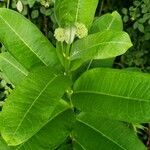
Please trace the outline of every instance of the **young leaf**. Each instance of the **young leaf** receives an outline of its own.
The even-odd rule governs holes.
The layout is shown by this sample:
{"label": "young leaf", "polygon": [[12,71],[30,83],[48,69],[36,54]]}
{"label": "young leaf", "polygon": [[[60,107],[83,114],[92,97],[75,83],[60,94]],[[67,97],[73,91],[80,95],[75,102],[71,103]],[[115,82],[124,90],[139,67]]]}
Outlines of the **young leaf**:
{"label": "young leaf", "polygon": [[112,150],[134,150],[132,149],[141,150],[146,150],[146,148],[138,138],[133,130],[129,129],[127,125],[125,123],[117,121],[111,120],[109,120],[105,118],[101,118],[96,114],[98,113],[87,114],[81,113],[77,119],[77,123],[75,124],[74,135],[74,139],[75,147],[78,146],[77,150],[78,149],[85,150],[107,150],[105,149]]}
{"label": "young leaf", "polygon": [[[90,30],[90,32],[91,34],[99,32],[102,32],[106,30],[110,30],[121,31],[123,30],[123,24],[122,19],[119,13],[115,11],[113,13],[109,14],[109,13],[102,16],[95,20]],[[108,67],[112,67],[113,63],[113,62],[115,58],[108,58],[110,59],[97,60],[93,60],[96,62],[97,66]],[[90,64],[93,65],[95,64]]]}
{"label": "young leaf", "polygon": [[101,32],[105,30],[109,30],[122,31],[123,29],[123,24],[121,16],[115,11],[111,14],[106,14],[102,16],[95,20],[90,30],[90,34],[91,33]]}
{"label": "young leaf", "polygon": [[74,24],[76,22],[82,23],[86,25],[89,28],[91,25],[92,24],[96,9],[97,8],[98,0],[65,0],[56,0],[55,3],[55,14],[57,21],[58,25],[62,27],[68,26]]}
{"label": "young leaf", "polygon": [[15,146],[20,144],[28,140],[32,136],[50,119],[51,115],[58,103],[63,94],[70,84],[70,80],[65,76],[59,74],[51,70],[53,70],[54,69],[47,67],[41,67],[37,68],[26,77],[16,88],[11,94],[8,98],[5,104],[4,103],[2,114],[1,113],[2,120],[0,124],[1,132],[2,136],[8,144],[8,145]]}
{"label": "young leaf", "polygon": [[[124,53],[132,46],[132,44],[129,37],[127,33],[123,32],[119,31],[121,32],[109,30],[108,31],[100,32],[90,35],[87,37],[83,39],[76,41],[73,45],[71,50],[71,54],[70,59],[76,63],[78,62],[76,61],[81,62],[78,64],[81,64],[86,61],[92,59],[103,59],[115,57]],[[73,64],[72,65],[73,67]]]}
{"label": "young leaf", "polygon": [[0,54],[0,69],[7,77],[12,84],[16,86],[21,81],[28,75],[28,71],[14,58],[11,54],[7,52],[4,52]]}
{"label": "young leaf", "polygon": [[53,46],[43,34],[39,31],[37,27],[24,17],[20,14],[14,11],[8,9],[2,8],[0,8],[0,30],[1,28],[0,37],[0,42],[2,42],[6,48],[15,58],[18,61],[27,69],[31,69],[31,67],[36,65],[39,64],[48,66],[49,65],[53,66],[57,64],[58,59],[56,54],[55,49]]}
{"label": "young leaf", "polygon": [[80,77],[76,82],[74,86],[74,94],[72,98],[74,106],[86,112],[95,112],[99,113],[100,116],[103,116],[123,121],[132,122],[138,122],[142,123],[145,122],[149,122],[150,118],[150,85],[150,75],[137,72],[133,72],[129,71],[113,69],[99,68],[101,69],[93,69],[87,72]]}

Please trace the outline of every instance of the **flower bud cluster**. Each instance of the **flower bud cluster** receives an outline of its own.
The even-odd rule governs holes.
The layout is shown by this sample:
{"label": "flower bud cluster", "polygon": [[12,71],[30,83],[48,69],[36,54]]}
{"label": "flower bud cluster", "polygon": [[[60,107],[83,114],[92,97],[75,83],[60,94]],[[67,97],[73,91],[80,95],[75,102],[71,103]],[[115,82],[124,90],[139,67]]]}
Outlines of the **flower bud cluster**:
{"label": "flower bud cluster", "polygon": [[86,37],[88,34],[88,30],[84,24],[80,23],[76,22],[78,23],[76,23],[72,26],[64,28],[57,28],[55,31],[54,35],[57,40],[57,41],[61,42],[65,42],[64,41],[68,44],[71,44],[76,36],[77,37],[80,39]]}
{"label": "flower bud cluster", "polygon": [[59,41],[60,42],[64,42],[65,40],[65,29],[61,28],[57,28],[55,31],[54,35],[58,42]]}
{"label": "flower bud cluster", "polygon": [[80,39],[86,37],[88,34],[88,30],[84,24],[80,23],[75,23],[76,31],[76,36]]}

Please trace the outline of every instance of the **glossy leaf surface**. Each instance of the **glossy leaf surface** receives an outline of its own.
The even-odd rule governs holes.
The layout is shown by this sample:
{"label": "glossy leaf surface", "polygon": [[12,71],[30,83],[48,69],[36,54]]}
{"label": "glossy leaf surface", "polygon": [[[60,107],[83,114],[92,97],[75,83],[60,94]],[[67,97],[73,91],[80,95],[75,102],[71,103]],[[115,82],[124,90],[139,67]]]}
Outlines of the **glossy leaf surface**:
{"label": "glossy leaf surface", "polygon": [[132,45],[131,41],[127,33],[123,32],[120,31],[120,32],[109,30],[108,31],[100,32],[90,35],[87,37],[83,39],[79,40],[74,43],[72,47],[70,59],[74,62],[72,62],[72,66],[73,66],[75,62],[76,64],[80,65],[84,62],[88,60],[95,59],[103,59],[115,57],[124,53],[129,49]]}
{"label": "glossy leaf surface", "polygon": [[58,147],[69,135],[72,128],[72,124],[74,121],[74,116],[73,112],[69,107],[69,106],[66,102],[62,101],[60,101],[60,103],[56,108],[53,113],[52,116],[43,127],[40,131],[39,131],[30,139],[26,142],[20,145],[17,150],[32,149],[41,150],[54,149]]}
{"label": "glossy leaf surface", "polygon": [[134,132],[134,131],[129,128],[125,123],[117,121],[111,120],[105,119],[107,118],[102,118],[97,115],[97,113],[85,114],[83,113],[82,115],[81,113],[77,119],[78,120],[75,127],[74,134],[75,150],[104,150],[108,149],[115,150],[134,150],[132,149],[141,150],[146,150],[146,148],[144,145],[138,138]]}
{"label": "glossy leaf surface", "polygon": [[20,14],[14,11],[3,8],[0,8],[0,30],[1,28],[0,37],[0,42],[2,42],[7,50],[27,69],[32,69],[30,68],[37,65],[46,65],[46,66],[50,65],[52,66],[57,64],[57,60],[56,51],[54,47],[53,46],[44,35],[40,32],[38,28],[27,19]]}
{"label": "glossy leaf surface", "polygon": [[55,3],[55,14],[58,24],[63,27],[71,25],[77,22],[85,24],[88,28],[90,27],[93,21],[96,9],[98,2],[98,0],[65,0],[56,0]]}
{"label": "glossy leaf surface", "polygon": [[15,89],[8,98],[3,108],[3,110],[1,116],[2,118],[0,126],[1,126],[1,132],[2,136],[6,141],[8,144],[13,146],[18,145],[26,141],[30,138],[47,122],[58,103],[60,98],[61,98],[65,91],[69,86],[70,85],[70,81],[65,77],[54,72],[51,68],[44,67],[40,67],[38,68],[37,68],[24,79]]}
{"label": "glossy leaf surface", "polygon": [[74,94],[72,98],[75,106],[83,111],[90,112],[94,112],[92,111],[99,113],[99,115],[118,120],[130,122],[149,122],[150,118],[150,92],[149,94],[150,88],[150,75],[141,73],[121,70],[113,69],[99,68],[101,69],[93,69],[83,74],[76,82],[74,86]]}
{"label": "glossy leaf surface", "polygon": [[105,30],[109,30],[122,31],[123,29],[123,24],[122,19],[120,15],[120,14],[115,11],[111,14],[106,14],[96,19],[93,24],[90,30],[90,33],[103,32]]}
{"label": "glossy leaf surface", "polygon": [[2,53],[0,55],[0,69],[5,75],[13,85],[16,85],[20,83],[20,81],[21,81],[28,75],[28,71],[13,57],[10,53],[6,52]]}

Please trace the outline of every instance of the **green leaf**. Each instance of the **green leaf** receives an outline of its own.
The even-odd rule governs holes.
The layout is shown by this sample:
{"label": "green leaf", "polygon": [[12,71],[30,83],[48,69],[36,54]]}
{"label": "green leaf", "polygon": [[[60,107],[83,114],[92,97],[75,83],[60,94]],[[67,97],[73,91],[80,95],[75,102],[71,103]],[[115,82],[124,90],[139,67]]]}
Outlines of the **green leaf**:
{"label": "green leaf", "polygon": [[1,139],[0,140],[0,147],[4,148],[2,149],[5,150],[22,150],[27,149],[25,150],[32,149],[39,150],[54,149],[60,145],[69,135],[72,128],[72,123],[73,123],[75,118],[74,117],[73,111],[69,108],[71,107],[65,102],[66,101],[60,100],[60,102],[53,112],[51,117],[43,126],[37,133],[26,142],[16,147],[8,147],[6,143]]}
{"label": "green leaf", "polygon": [[0,69],[5,75],[13,85],[16,85],[20,83],[20,81],[21,81],[28,75],[28,71],[17,61],[16,60],[12,55],[7,52],[4,52],[0,54]]}
{"label": "green leaf", "polygon": [[72,128],[72,124],[74,121],[74,116],[73,111],[69,108],[70,106],[65,102],[61,100],[61,102],[57,107],[53,113],[52,117],[48,120],[44,127],[39,131],[30,139],[25,143],[19,146],[17,150],[22,150],[26,149],[26,150],[30,149],[37,150],[41,150],[54,149],[64,142],[64,141],[69,135]]}
{"label": "green leaf", "polygon": [[126,24],[129,20],[129,16],[125,15],[123,18],[123,20]]}
{"label": "green leaf", "polygon": [[75,147],[77,146],[79,147],[74,149],[77,150],[101,150],[99,149],[106,150],[134,150],[132,149],[141,150],[146,150],[146,148],[138,138],[135,133],[134,131],[129,128],[128,128],[127,124],[126,124],[122,122],[111,120],[109,120],[105,118],[101,118],[95,113],[89,114],[81,113],[77,118],[77,122],[75,126],[74,132],[74,139]]}
{"label": "green leaf", "polygon": [[139,31],[144,33],[144,25],[139,23],[138,26]]}
{"label": "green leaf", "polygon": [[30,8],[32,8],[36,1],[37,0],[27,0],[28,3]]}
{"label": "green leaf", "polygon": [[87,37],[83,39],[76,41],[73,45],[71,50],[71,54],[70,59],[76,62],[74,63],[80,62],[80,64],[88,60],[95,59],[103,59],[115,57],[119,55],[124,54],[132,45],[132,44],[129,37],[127,33],[123,32],[120,31],[120,32],[108,30],[108,31],[101,32],[90,35]]}
{"label": "green leaf", "polygon": [[39,11],[38,10],[34,10],[31,12],[31,16],[33,20],[34,19],[38,18],[39,14]]}
{"label": "green leaf", "polygon": [[95,60],[94,59],[91,65],[91,68],[103,67],[112,68],[113,66],[113,65],[115,58],[111,58],[107,59]]}
{"label": "green leaf", "polygon": [[8,145],[15,146],[20,144],[26,141],[30,138],[47,122],[58,103],[60,99],[66,90],[70,85],[70,80],[65,76],[59,74],[51,70],[53,70],[54,69],[47,67],[41,67],[37,68],[26,77],[15,89],[8,98],[6,102],[3,107],[2,116],[2,120],[0,124],[1,132],[2,136],[8,144]]}
{"label": "green leaf", "polygon": [[122,8],[122,10],[121,10],[124,15],[127,15],[128,13],[128,9],[126,8]]}
{"label": "green leaf", "polygon": [[130,122],[137,122],[141,123],[150,121],[150,86],[150,75],[138,72],[127,71],[123,70],[111,69],[102,68],[98,69],[93,69],[85,73],[75,82],[74,89],[74,94],[72,98],[74,106],[83,111],[88,112],[95,112],[99,113],[100,116],[103,116],[111,118],[118,120]]}
{"label": "green leaf", "polygon": [[[110,14],[109,13],[102,16],[95,20],[90,30],[90,33],[93,33],[102,32],[106,30],[110,30],[121,31],[123,30],[123,24],[122,19],[119,13],[115,11]],[[91,67],[95,66],[100,67],[100,66],[103,67],[112,67],[113,63],[113,62],[115,58],[107,58],[109,59],[98,60],[94,60],[92,64],[91,63]]]}
{"label": "green leaf", "polygon": [[92,24],[96,9],[97,8],[98,0],[65,0],[56,0],[55,3],[55,14],[57,21],[58,25],[63,27],[71,25],[75,23],[76,22],[82,23],[86,25],[89,28],[91,25]]}
{"label": "green leaf", "polygon": [[16,148],[8,147],[4,140],[0,137],[0,149],[3,150],[14,150]]}
{"label": "green leaf", "polygon": [[57,57],[55,48],[53,46],[43,34],[39,31],[37,27],[24,17],[20,14],[14,11],[8,9],[2,8],[0,8],[0,42],[2,42],[6,48],[15,58],[17,60],[27,69],[31,69],[32,66],[36,66],[37,64],[44,65],[48,66],[49,65],[53,66],[56,65],[58,60]]}
{"label": "green leaf", "polygon": [[107,30],[111,30],[122,31],[123,29],[123,24],[122,19],[119,13],[115,11],[111,14],[106,14],[102,16],[95,20],[90,30],[90,33],[103,32],[101,31]]}

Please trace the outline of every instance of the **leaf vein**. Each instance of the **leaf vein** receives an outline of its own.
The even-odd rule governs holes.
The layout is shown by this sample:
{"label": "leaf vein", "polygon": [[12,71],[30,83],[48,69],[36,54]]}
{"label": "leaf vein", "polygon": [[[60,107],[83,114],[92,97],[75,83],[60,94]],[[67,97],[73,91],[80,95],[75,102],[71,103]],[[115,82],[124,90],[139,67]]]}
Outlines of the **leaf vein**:
{"label": "leaf vein", "polygon": [[87,126],[95,131],[99,133],[110,141],[112,142],[121,148],[121,149],[126,150],[128,149],[125,148],[121,146],[123,145],[121,145],[112,139],[113,138],[108,137],[108,136],[97,129],[89,124],[77,118],[78,121],[83,124]]}

